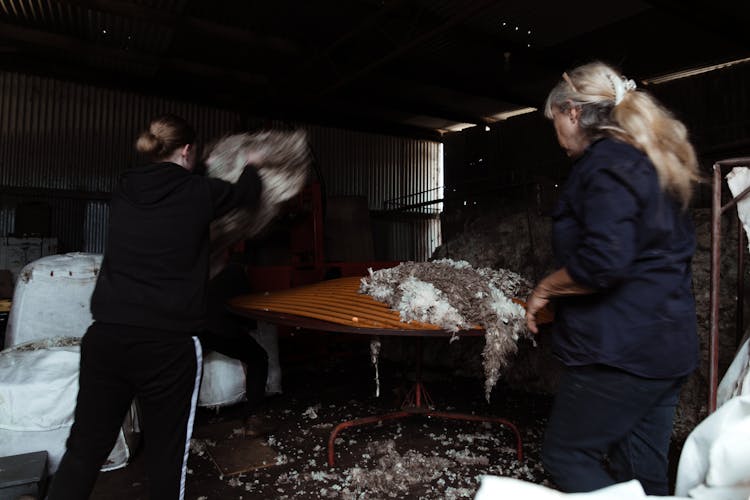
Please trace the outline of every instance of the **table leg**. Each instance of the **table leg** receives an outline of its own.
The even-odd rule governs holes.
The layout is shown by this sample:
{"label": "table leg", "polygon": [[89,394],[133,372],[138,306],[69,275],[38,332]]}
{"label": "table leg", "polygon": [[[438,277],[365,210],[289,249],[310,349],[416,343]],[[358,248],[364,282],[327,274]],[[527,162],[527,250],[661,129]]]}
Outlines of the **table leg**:
{"label": "table leg", "polygon": [[489,417],[458,413],[437,411],[433,410],[434,404],[422,381],[422,338],[418,336],[417,341],[415,384],[406,395],[401,411],[394,412],[381,415],[371,416],[342,422],[333,429],[328,439],[328,465],[332,468],[335,464],[335,441],[339,433],[346,428],[413,416],[420,415],[437,418],[468,421],[495,423],[505,426],[512,431],[516,439],[516,452],[518,461],[523,461],[523,453],[521,436],[515,425],[506,419],[495,417]]}

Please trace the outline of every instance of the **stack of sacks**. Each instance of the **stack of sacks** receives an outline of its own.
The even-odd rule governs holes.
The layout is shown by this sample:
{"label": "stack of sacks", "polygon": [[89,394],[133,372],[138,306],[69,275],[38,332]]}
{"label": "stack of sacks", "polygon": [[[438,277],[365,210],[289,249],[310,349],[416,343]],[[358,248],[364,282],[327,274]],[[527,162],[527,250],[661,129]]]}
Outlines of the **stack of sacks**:
{"label": "stack of sacks", "polygon": [[[48,451],[48,473],[54,473],[65,450],[65,443],[72,424],[78,389],[78,378],[80,359],[80,339],[92,322],[89,304],[102,260],[101,254],[70,253],[44,257],[29,264],[21,270],[15,289],[6,337],[8,348],[0,353],[0,455],[7,456],[44,450]],[[111,470],[126,466],[138,442],[138,429],[136,408],[133,404],[121,428],[114,446],[101,470]]]}

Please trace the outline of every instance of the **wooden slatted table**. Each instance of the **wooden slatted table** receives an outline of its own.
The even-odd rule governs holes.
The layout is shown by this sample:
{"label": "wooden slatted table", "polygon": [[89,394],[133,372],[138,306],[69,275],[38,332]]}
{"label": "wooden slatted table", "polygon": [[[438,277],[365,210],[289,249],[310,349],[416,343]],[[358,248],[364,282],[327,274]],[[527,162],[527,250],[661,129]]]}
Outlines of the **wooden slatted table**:
{"label": "wooden slatted table", "polygon": [[[362,277],[347,277],[284,290],[241,296],[230,300],[228,306],[231,311],[239,315],[276,324],[322,331],[350,333],[375,336],[384,335],[394,335],[416,337],[417,346],[415,383],[407,395],[399,411],[342,422],[333,429],[328,439],[328,462],[331,467],[335,462],[334,443],[339,432],[350,427],[419,415],[447,419],[497,423],[511,430],[515,436],[518,461],[523,459],[522,443],[520,434],[514,424],[502,418],[436,411],[422,381],[422,339],[426,337],[446,337],[454,334],[434,324],[401,321],[399,312],[391,309],[385,304],[358,292]],[[484,330],[477,327],[469,330],[459,331],[457,335],[484,335]]]}

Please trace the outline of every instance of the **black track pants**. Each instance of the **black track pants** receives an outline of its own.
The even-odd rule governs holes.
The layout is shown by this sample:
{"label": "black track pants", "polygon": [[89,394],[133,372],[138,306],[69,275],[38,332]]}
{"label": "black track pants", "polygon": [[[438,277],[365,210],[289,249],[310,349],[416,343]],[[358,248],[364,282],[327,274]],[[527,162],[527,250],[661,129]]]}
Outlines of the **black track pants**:
{"label": "black track pants", "polygon": [[75,419],[67,443],[67,450],[53,479],[48,500],[88,499],[100,469],[114,445],[124,418],[134,397],[138,397],[151,498],[156,499],[184,499],[186,466],[201,375],[202,353],[198,338],[178,334],[112,324],[94,323],[83,338],[81,346],[81,366]]}
{"label": "black track pants", "polygon": [[251,292],[244,269],[238,265],[230,264],[208,283],[208,325],[206,330],[200,333],[200,340],[205,350],[212,350],[241,361],[246,365],[246,395],[248,402],[248,410],[253,412],[262,406],[265,396],[266,381],[268,376],[268,357],[265,350],[247,331],[258,327],[254,322],[230,313],[227,309],[227,299]]}
{"label": "black track pants", "polygon": [[266,352],[247,331],[239,331],[233,336],[225,335],[228,332],[216,333],[206,331],[201,333],[199,337],[205,351],[212,350],[241,361],[246,364],[246,394],[248,411],[253,412],[262,407],[265,399],[266,382],[268,375],[268,357]]}

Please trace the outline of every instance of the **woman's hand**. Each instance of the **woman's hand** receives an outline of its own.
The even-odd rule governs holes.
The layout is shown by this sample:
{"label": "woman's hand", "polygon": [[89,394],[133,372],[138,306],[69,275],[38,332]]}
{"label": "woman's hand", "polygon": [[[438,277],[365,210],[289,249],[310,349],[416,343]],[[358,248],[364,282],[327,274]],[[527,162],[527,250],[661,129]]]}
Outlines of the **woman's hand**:
{"label": "woman's hand", "polygon": [[541,297],[536,289],[528,296],[526,303],[526,323],[527,327],[532,333],[537,334],[538,332],[537,320],[536,316],[539,311],[549,304],[549,299]]}
{"label": "woman's hand", "polygon": [[527,300],[526,311],[526,321],[528,329],[535,334],[538,333],[537,318],[537,313],[549,303],[551,298],[565,297],[595,293],[595,290],[587,286],[576,283],[570,275],[566,268],[564,267],[552,273],[539,282]]}
{"label": "woman's hand", "polygon": [[247,153],[246,160],[246,164],[252,165],[258,167],[263,163],[264,159],[264,155],[259,151],[256,150],[252,150]]}

